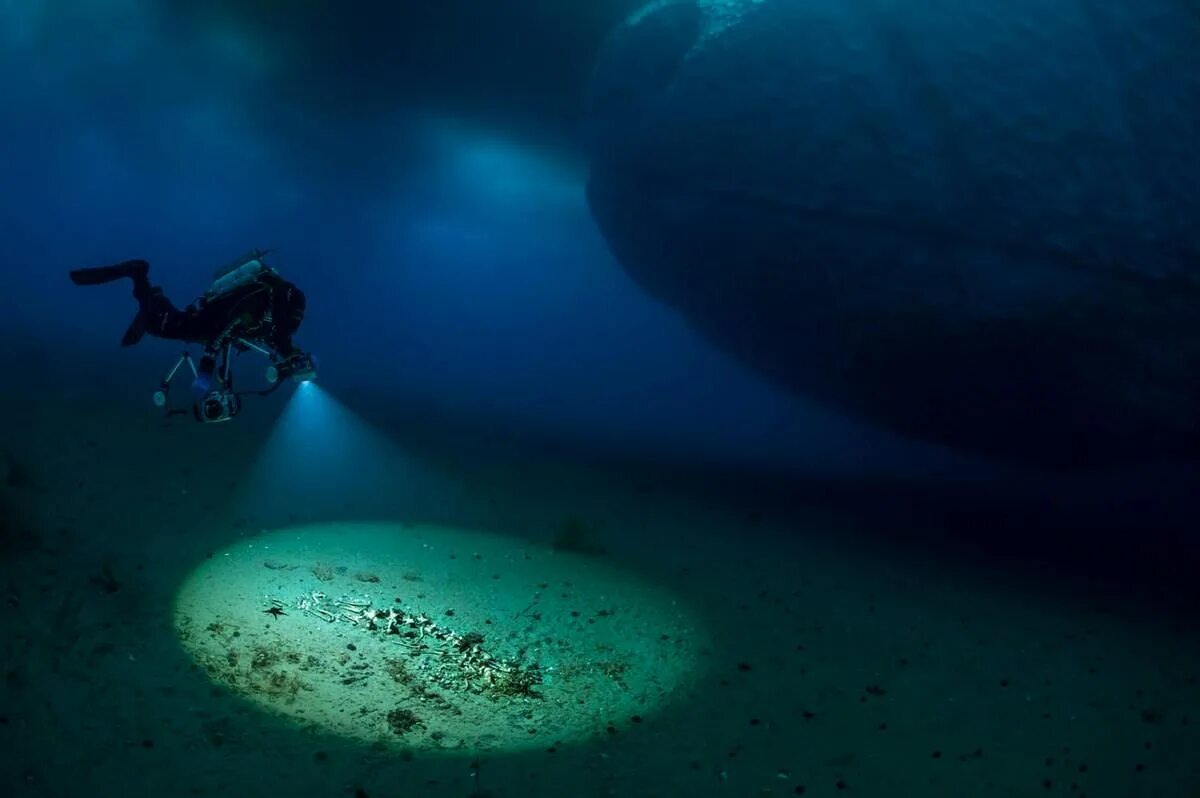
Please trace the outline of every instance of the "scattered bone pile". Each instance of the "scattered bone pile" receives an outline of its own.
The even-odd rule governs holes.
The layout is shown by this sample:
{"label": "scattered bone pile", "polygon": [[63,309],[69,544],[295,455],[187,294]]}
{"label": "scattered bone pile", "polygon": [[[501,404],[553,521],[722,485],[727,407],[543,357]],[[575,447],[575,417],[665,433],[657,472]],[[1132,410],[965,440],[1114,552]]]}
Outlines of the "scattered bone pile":
{"label": "scattered bone pile", "polygon": [[396,638],[412,657],[420,658],[415,668],[425,678],[443,687],[496,697],[537,696],[534,687],[542,681],[539,666],[498,659],[484,650],[482,635],[475,633],[462,635],[440,626],[423,613],[414,614],[393,608],[373,608],[371,599],[346,597],[331,599],[321,591],[312,591],[288,605],[277,599],[271,599],[272,606],[285,610],[295,610],[329,623],[346,622],[365,630]]}

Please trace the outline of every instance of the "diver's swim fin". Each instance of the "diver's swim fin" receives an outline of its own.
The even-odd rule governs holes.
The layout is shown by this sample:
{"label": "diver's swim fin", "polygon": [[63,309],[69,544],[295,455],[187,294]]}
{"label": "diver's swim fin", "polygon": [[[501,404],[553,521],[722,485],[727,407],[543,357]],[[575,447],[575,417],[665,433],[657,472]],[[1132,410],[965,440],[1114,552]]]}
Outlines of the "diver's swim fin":
{"label": "diver's swim fin", "polygon": [[144,336],[146,332],[146,322],[144,314],[139,311],[129,325],[122,338],[121,347],[128,347],[137,344]]}
{"label": "diver's swim fin", "polygon": [[79,269],[71,271],[69,275],[72,282],[77,285],[97,285],[111,282],[127,277],[132,279],[136,282],[145,279],[148,273],[149,265],[145,260],[129,260],[124,262],[110,266],[94,268]]}

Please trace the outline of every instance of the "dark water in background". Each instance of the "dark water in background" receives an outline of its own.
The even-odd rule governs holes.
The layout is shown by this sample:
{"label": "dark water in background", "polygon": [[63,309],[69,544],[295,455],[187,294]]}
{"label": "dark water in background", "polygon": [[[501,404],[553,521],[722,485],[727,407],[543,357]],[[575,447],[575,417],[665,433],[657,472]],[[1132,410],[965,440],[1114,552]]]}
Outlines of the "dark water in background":
{"label": "dark water in background", "polygon": [[[136,2],[6,7],[0,52],[4,106],[0,129],[9,156],[0,161],[6,351],[30,381],[75,382],[72,390],[121,391],[112,367],[160,371],[173,356],[173,344],[150,340],[133,352],[114,347],[133,309],[124,285],[76,290],[63,278],[67,269],[142,256],[151,262],[154,277],[180,305],[204,290],[212,269],[251,247],[272,247],[285,274],[308,291],[310,311],[298,341],[321,358],[324,385],[334,393],[383,396],[380,402],[433,407],[490,428],[630,458],[765,475],[785,494],[798,490],[793,473],[836,482],[847,475],[925,483],[889,489],[905,506],[984,501],[981,535],[1000,544],[1030,528],[1078,527],[1067,551],[1124,548],[1127,532],[1168,527],[1171,545],[1182,544],[1190,525],[1191,470],[1165,469],[1084,478],[1006,469],[887,435],[779,392],[711,346],[673,312],[641,294],[610,256],[585,207],[580,129],[588,74],[603,35],[637,4],[623,1],[575,5],[534,2],[488,11],[465,3],[337,16],[305,3],[282,15],[271,5]],[[950,476],[981,481],[969,490],[945,490],[939,479]],[[1015,524],[1004,507],[1008,496],[1018,496]],[[1038,531],[1039,547],[1055,539]]]}
{"label": "dark water in background", "polygon": [[[212,269],[253,246],[276,248],[278,264],[312,296],[301,344],[319,353],[330,385],[415,396],[472,411],[504,411],[531,425],[587,436],[644,438],[648,450],[676,444],[833,463],[861,457],[836,420],[770,390],[711,350],[672,314],[639,294],[611,260],[583,205],[585,169],[575,136],[593,48],[627,4],[597,4],[588,12],[535,6],[499,21],[457,9],[330,23],[314,9],[269,24],[248,10],[131,5],[62,13],[12,10],[6,30],[4,139],[22,157],[4,161],[5,291],[12,298],[5,325],[30,348],[46,342],[51,370],[63,345],[86,341],[115,362],[145,355],[101,348],[105,330],[118,337],[133,308],[122,286],[76,292],[63,280],[66,269],[142,256],[151,262],[154,276],[181,305],[205,289]],[[152,341],[144,349],[171,350]]]}
{"label": "dark water in background", "polygon": [[551,437],[618,446],[631,453],[792,465],[829,470],[957,468],[958,459],[868,431],[771,388],[707,344],[672,312],[640,293],[612,259],[587,212],[581,190],[586,174],[578,137],[586,81],[598,41],[632,4],[527,4],[503,12],[440,6],[438,11],[382,11],[343,20],[305,5],[281,17],[245,4],[126,4],[5,11],[3,137],[11,153],[2,170],[7,337],[20,342],[10,353],[42,350],[31,367],[58,376],[84,360],[98,367],[169,358],[174,346],[150,340],[133,353],[112,348],[133,310],[123,284],[82,292],[65,283],[67,269],[142,256],[152,263],[152,275],[180,305],[204,290],[212,269],[251,247],[275,247],[277,264],[310,295],[308,318],[298,341],[320,355],[325,384],[333,391],[372,391],[482,416],[497,415]]}
{"label": "dark water in background", "polygon": [[[37,443],[21,435],[21,418],[40,399],[81,411],[142,403],[179,348],[153,339],[124,352],[116,344],[134,309],[124,284],[83,290],[67,283],[66,270],[140,256],[179,305],[204,291],[212,269],[251,247],[274,247],[281,270],[308,292],[309,313],[297,341],[320,356],[322,388],[405,445],[433,459],[525,451],[623,476],[644,493],[667,491],[711,497],[751,527],[814,512],[852,519],[865,544],[927,552],[1022,588],[1147,606],[1189,625],[1200,562],[1194,468],[1173,465],[1076,476],[997,466],[893,436],[783,394],[713,348],[669,309],[643,296],[610,256],[583,203],[586,169],[579,143],[583,91],[595,51],[609,27],[638,4],[631,1],[398,4],[342,15],[315,4],[163,3],[110,1],[0,6],[0,289],[3,299],[0,389],[13,429],[5,443],[37,461]],[[262,427],[239,440],[243,454],[265,438],[281,397],[271,397],[236,422]],[[130,440],[157,433],[131,428]]]}

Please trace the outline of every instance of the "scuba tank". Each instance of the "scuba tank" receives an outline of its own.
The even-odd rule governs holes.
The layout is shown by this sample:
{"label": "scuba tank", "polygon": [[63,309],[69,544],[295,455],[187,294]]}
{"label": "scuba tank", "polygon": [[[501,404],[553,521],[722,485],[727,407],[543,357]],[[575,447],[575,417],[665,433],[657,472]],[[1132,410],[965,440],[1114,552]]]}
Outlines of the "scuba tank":
{"label": "scuba tank", "polygon": [[275,271],[261,260],[267,251],[253,250],[245,256],[217,270],[214,276],[214,282],[205,295],[205,300],[211,300],[232,290],[252,282],[265,273]]}

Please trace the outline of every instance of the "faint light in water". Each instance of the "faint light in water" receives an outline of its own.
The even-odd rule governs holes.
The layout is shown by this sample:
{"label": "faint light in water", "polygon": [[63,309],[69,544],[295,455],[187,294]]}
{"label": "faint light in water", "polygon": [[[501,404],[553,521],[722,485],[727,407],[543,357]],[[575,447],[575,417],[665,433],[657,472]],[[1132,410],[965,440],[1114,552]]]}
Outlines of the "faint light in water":
{"label": "faint light in water", "polygon": [[316,381],[298,383],[244,481],[238,504],[241,514],[255,519],[260,527],[306,518],[344,516],[350,506],[365,511],[395,510],[416,490],[413,475],[416,466],[408,455],[392,443],[388,436],[365,422]]}
{"label": "faint light in water", "polygon": [[523,215],[530,204],[540,207],[559,205],[582,206],[584,177],[575,165],[509,139],[447,119],[430,120],[429,133],[432,143],[441,149],[441,179],[453,187],[455,194],[486,204],[492,214],[506,210]]}

